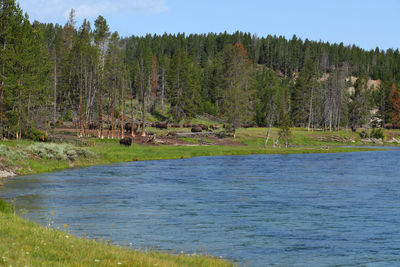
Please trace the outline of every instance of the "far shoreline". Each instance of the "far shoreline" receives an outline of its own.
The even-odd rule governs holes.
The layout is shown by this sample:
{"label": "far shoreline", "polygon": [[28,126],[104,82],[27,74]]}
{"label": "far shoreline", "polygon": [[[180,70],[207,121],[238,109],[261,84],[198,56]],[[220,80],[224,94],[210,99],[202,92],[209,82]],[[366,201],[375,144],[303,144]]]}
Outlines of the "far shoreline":
{"label": "far shoreline", "polygon": [[[212,146],[175,146],[175,148],[181,148],[183,153],[188,147],[201,150],[194,154],[181,153],[182,155],[175,154],[170,154],[166,157],[162,156],[153,155],[141,158],[137,157],[130,160],[111,158],[106,158],[113,153],[106,153],[96,159],[80,160],[71,164],[65,165],[53,167],[52,166],[44,171],[37,169],[32,169],[19,173],[16,171],[4,170],[0,171],[0,184],[10,178],[21,176],[34,175],[42,173],[48,173],[76,168],[83,168],[88,167],[130,162],[141,161],[175,160],[199,157],[231,156],[262,155],[279,155],[302,154],[349,153],[354,152],[362,152],[386,150],[396,146],[381,145],[373,146],[369,145],[362,146],[358,145],[334,146],[328,146],[324,147],[320,146],[295,146],[287,148],[261,148],[254,150],[253,148],[237,150],[237,147],[231,146],[224,146],[227,150],[221,153],[216,150],[215,153],[204,151],[204,147],[214,147]],[[152,150],[153,147],[149,146],[141,146],[137,145],[132,152],[132,156],[134,156],[135,149],[140,148],[143,150],[147,149]],[[35,162],[36,163],[40,163],[40,159]],[[166,145],[164,146],[157,146],[160,147],[169,147]]]}

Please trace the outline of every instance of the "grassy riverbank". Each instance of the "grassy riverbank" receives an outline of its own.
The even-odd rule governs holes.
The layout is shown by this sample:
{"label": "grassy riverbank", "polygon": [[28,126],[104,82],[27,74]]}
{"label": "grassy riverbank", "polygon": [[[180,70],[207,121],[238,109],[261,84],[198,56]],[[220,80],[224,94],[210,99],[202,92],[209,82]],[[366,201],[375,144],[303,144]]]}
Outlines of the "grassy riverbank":
{"label": "grassy riverbank", "polygon": [[[193,145],[182,146],[166,145],[144,145],[134,144],[130,147],[120,146],[118,140],[102,139],[91,139],[86,142],[88,146],[81,147],[67,146],[60,144],[48,145],[51,147],[44,147],[39,143],[24,140],[16,141],[0,141],[0,169],[13,172],[18,175],[23,175],[55,171],[72,167],[80,167],[130,161],[151,160],[176,159],[203,156],[237,155],[260,154],[289,154],[312,153],[325,153],[358,152],[372,150],[371,148],[355,147],[369,144],[362,143],[358,134],[345,131],[332,133],[320,132],[308,132],[302,129],[292,129],[291,148],[272,148],[271,141],[268,146],[264,147],[266,129],[260,128],[238,129],[237,139],[227,138],[227,140],[234,141],[241,145],[198,145],[197,140],[193,138],[185,138],[186,141],[192,141]],[[278,129],[274,129],[273,133],[277,136]]]}
{"label": "grassy riverbank", "polygon": [[13,207],[0,199],[0,266],[153,266],[222,266],[233,266],[233,264],[224,260],[205,256],[180,254],[176,255],[158,252],[143,252],[117,246],[103,242],[98,242],[82,238],[77,238],[66,232],[40,226],[35,223],[14,215]]}
{"label": "grassy riverbank", "polygon": [[301,147],[279,148],[268,148],[253,146],[184,146],[162,146],[146,147],[138,145],[134,145],[129,148],[122,147],[114,141],[104,141],[96,144],[96,146],[90,149],[99,156],[98,162],[102,164],[127,161],[150,160],[176,159],[203,156],[239,155],[260,154],[290,154],[313,153],[328,153],[351,152],[358,152],[372,150],[371,148],[349,147],[331,147],[328,149],[324,149],[320,147]]}

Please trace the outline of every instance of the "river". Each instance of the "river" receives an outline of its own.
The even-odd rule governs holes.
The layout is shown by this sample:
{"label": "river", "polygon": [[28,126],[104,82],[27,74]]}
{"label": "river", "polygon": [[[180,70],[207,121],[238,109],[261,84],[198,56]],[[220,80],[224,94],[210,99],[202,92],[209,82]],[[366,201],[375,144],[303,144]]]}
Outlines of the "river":
{"label": "river", "polygon": [[0,190],[0,197],[9,199],[16,198],[16,207],[25,209],[29,218],[43,225],[63,228],[66,223],[69,231],[78,236],[85,235],[94,239],[109,240],[116,244],[136,248],[161,250],[166,252],[208,254],[229,259],[246,266],[286,265],[305,266],[326,266],[330,265],[365,266],[400,265],[400,150],[392,150],[355,153],[202,157],[178,160],[135,162],[75,169],[58,172],[8,179]]}

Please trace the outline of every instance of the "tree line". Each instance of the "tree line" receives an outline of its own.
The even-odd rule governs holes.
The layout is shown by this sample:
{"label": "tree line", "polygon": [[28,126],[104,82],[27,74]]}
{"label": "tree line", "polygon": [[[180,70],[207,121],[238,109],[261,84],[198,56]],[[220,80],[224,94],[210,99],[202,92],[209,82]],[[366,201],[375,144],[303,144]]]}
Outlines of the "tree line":
{"label": "tree line", "polygon": [[[84,136],[89,128],[97,128],[99,137],[104,137],[106,127],[111,134],[127,122],[141,123],[141,134],[145,136],[146,114],[151,114],[161,120],[178,122],[206,113],[231,125],[233,129],[247,125],[288,128],[293,127],[320,128],[333,131],[345,127],[355,129],[363,125],[382,126],[400,128],[400,94],[397,89],[400,78],[400,54],[398,49],[366,51],[354,45],[333,44],[300,39],[294,36],[289,40],[281,36],[260,37],[247,33],[170,34],[122,37],[116,32],[111,33],[105,17],[98,16],[93,25],[86,19],[78,28],[73,9],[65,25],[35,22],[31,23],[28,17],[13,0],[1,0],[0,13],[0,125],[3,136],[19,138],[35,128],[45,128],[47,124],[63,120],[74,121],[79,136]],[[370,87],[370,80],[380,80],[374,87]]]}

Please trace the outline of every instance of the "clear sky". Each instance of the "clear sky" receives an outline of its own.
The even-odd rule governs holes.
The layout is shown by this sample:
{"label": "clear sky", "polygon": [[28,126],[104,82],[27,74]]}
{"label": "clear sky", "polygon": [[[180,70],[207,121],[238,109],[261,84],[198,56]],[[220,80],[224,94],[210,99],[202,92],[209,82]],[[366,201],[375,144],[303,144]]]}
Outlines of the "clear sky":
{"label": "clear sky", "polygon": [[331,43],[355,44],[365,49],[373,49],[378,46],[382,49],[395,48],[400,48],[400,0],[297,0],[246,0],[100,0],[17,0],[24,11],[28,13],[31,20],[58,23],[64,25],[67,20],[70,9],[75,8],[77,16],[77,28],[85,17],[92,22],[99,15],[104,16],[109,24],[112,31],[118,31],[123,36],[152,34],[175,33],[181,32],[190,33],[226,32],[231,33],[237,30],[254,33],[259,36],[274,35],[282,35],[290,39],[294,34],[302,39],[329,41]]}

